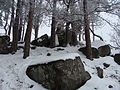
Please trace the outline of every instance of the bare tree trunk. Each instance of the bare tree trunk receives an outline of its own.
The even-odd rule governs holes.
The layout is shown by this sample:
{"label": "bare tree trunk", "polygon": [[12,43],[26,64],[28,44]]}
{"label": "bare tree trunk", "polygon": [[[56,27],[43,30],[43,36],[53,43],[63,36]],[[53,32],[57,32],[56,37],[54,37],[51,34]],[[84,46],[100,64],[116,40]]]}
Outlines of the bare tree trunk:
{"label": "bare tree trunk", "polygon": [[20,7],[21,9],[20,5],[21,7],[20,3],[21,5],[21,0],[18,0],[17,4],[16,15],[13,27],[13,35],[12,48],[12,52],[16,52],[17,50],[18,39],[18,35],[19,31],[18,33],[19,28],[19,24],[20,14]]}
{"label": "bare tree trunk", "polygon": [[39,25],[36,25],[35,30],[35,39],[38,38],[38,37]]}
{"label": "bare tree trunk", "polygon": [[9,27],[8,35],[10,36],[11,32],[11,29],[13,25],[14,21],[14,9],[15,11],[14,4],[15,2],[16,1],[12,0],[12,8],[11,19]]}
{"label": "bare tree trunk", "polygon": [[24,53],[23,57],[24,59],[28,57],[29,56],[30,48],[31,32],[32,32],[33,20],[34,6],[35,0],[29,0],[30,6],[28,19],[28,23],[26,32],[26,36],[24,48]]}
{"label": "bare tree trunk", "polygon": [[52,13],[52,19],[51,30],[51,34],[50,47],[53,48],[55,47],[55,36],[56,32],[55,34],[56,24],[56,17],[55,19],[56,15],[55,17],[56,9],[56,4],[57,0],[53,0],[53,13],[52,11],[53,15]]}
{"label": "bare tree trunk", "polygon": [[3,26],[2,17],[2,15],[3,11],[1,9],[0,14],[0,26]]}
{"label": "bare tree trunk", "polygon": [[37,15],[36,18],[35,22],[36,20],[35,24],[34,29],[35,27],[35,39],[38,38],[38,34],[40,23],[40,15]]}
{"label": "bare tree trunk", "polygon": [[20,18],[20,22],[19,29],[18,32],[19,30],[18,37],[18,41],[22,40],[21,39],[22,32],[23,28],[23,14],[24,16],[23,11],[23,2],[22,0],[20,6],[21,4],[20,8],[21,6],[20,11],[20,15],[21,13]]}
{"label": "bare tree trunk", "polygon": [[77,39],[77,35],[75,31],[76,28],[74,27],[76,27],[74,22],[71,23],[72,30],[72,34],[71,41],[71,45],[76,46],[78,43]]}
{"label": "bare tree trunk", "polygon": [[79,41],[81,41],[81,30],[79,33]]}
{"label": "bare tree trunk", "polygon": [[18,32],[19,30],[18,37],[18,41],[22,40],[21,39],[21,36],[23,27],[23,23],[22,20],[23,20],[21,16],[20,21],[19,29]]}
{"label": "bare tree trunk", "polygon": [[9,15],[9,11],[5,12],[5,23],[4,27],[5,31],[5,35],[7,35],[7,28]]}
{"label": "bare tree trunk", "polygon": [[91,60],[93,59],[92,56],[91,42],[90,37],[89,26],[90,28],[89,23],[89,22],[87,10],[87,0],[83,0],[83,4],[84,16],[84,26],[85,34],[86,46],[86,50],[87,54],[86,57]]}
{"label": "bare tree trunk", "polygon": [[[92,22],[92,30],[94,34],[94,22]],[[95,41],[95,37],[93,33],[93,41]]]}
{"label": "bare tree trunk", "polygon": [[65,37],[66,35],[65,39],[66,45],[67,47],[68,41],[68,35],[70,22],[66,22],[66,32],[65,35],[66,33]]}
{"label": "bare tree trunk", "polygon": [[[41,17],[43,17],[43,15],[41,15],[41,13],[37,11],[33,14],[35,14],[34,20],[34,24],[35,34],[35,38],[34,39],[38,38],[39,26],[40,26],[42,22]],[[42,8],[42,4],[43,0],[39,0],[39,2],[36,1],[35,4],[36,11],[37,10]]]}
{"label": "bare tree trunk", "polygon": [[[28,13],[27,14],[28,9],[25,7],[24,6],[25,9],[23,14],[24,14],[23,20],[23,24],[22,28],[23,26],[22,31],[22,35],[21,39],[24,43],[25,39],[25,27],[27,15]],[[23,0],[22,4],[23,3],[24,5],[25,1],[26,0]]]}
{"label": "bare tree trunk", "polygon": [[[70,22],[66,21],[66,34],[65,32],[66,36],[65,34],[66,38],[65,39],[66,45],[67,47],[68,41],[68,34]],[[66,9],[68,15],[69,7],[70,0],[68,4],[66,4],[67,8],[67,11]]]}

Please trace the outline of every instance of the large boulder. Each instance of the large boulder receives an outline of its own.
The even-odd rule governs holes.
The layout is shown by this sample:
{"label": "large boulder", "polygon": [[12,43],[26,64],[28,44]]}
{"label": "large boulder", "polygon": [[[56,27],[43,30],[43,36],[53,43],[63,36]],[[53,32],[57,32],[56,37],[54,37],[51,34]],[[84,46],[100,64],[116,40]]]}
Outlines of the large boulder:
{"label": "large boulder", "polygon": [[0,54],[7,54],[11,51],[9,51],[9,46],[8,48],[10,41],[10,37],[6,35],[2,35],[4,36],[0,36]]}
{"label": "large boulder", "polygon": [[76,57],[73,61],[73,59],[61,60],[50,62],[46,64],[42,64],[30,66],[27,68],[26,73],[28,76],[30,78],[36,82],[40,84],[46,88],[52,90],[75,90],[85,84],[91,77],[89,73],[85,71],[83,63],[81,61],[80,57]]}
{"label": "large boulder", "polygon": [[98,48],[99,54],[101,57],[108,56],[111,54],[111,49],[109,45],[103,45],[105,46],[101,46]]}
{"label": "large boulder", "polygon": [[48,47],[49,46],[49,42],[50,42],[49,38],[47,34],[44,35],[32,41],[31,44],[35,46],[41,46],[42,47],[43,46]]}
{"label": "large boulder", "polygon": [[97,50],[98,49],[99,52],[99,56],[103,57],[106,56],[110,55],[111,51],[111,50],[110,46],[103,41],[99,40],[97,40],[91,43],[93,48],[94,46]]}
{"label": "large boulder", "polygon": [[[95,58],[99,58],[99,53],[98,49],[97,49],[93,47],[92,48],[92,57]],[[86,47],[83,47],[77,50],[81,51],[84,55],[87,55]]]}
{"label": "large boulder", "polygon": [[120,53],[118,54],[116,54],[112,57],[114,57],[114,61],[119,65],[120,65]]}

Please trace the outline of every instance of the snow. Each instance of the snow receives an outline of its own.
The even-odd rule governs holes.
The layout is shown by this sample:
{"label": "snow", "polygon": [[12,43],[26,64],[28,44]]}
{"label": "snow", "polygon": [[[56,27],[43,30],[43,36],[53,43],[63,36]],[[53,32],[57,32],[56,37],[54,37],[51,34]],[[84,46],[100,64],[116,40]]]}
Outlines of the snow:
{"label": "snow", "polygon": [[[102,59],[102,57],[98,59],[94,59],[94,60],[93,62],[85,60],[83,61],[86,63],[85,70],[89,71],[90,75],[91,73],[92,79],[88,81],[85,85],[86,86],[83,86],[79,89],[77,90],[95,90],[95,88],[97,88],[96,90],[120,90],[120,82],[117,80],[120,80],[120,70],[119,70],[120,68],[114,61],[112,57],[106,56],[108,57],[103,57]],[[102,79],[101,79],[97,76],[97,72],[96,67],[99,67],[103,69],[104,74],[104,78]],[[104,63],[110,64],[110,67],[109,67],[105,69],[105,68],[103,64]],[[112,88],[108,88],[109,85],[111,85],[114,87]],[[116,76],[117,77],[112,77],[112,76]],[[116,72],[117,70],[117,74]]]}
{"label": "snow", "polygon": [[36,40],[39,42],[40,42],[44,41],[41,39]]}
{"label": "snow", "polygon": [[5,31],[3,27],[0,26],[0,36],[1,36],[5,35]]}
{"label": "snow", "polygon": [[58,60],[62,60],[71,59],[76,59],[74,58],[80,55],[77,53],[70,53],[68,54],[62,54],[54,56],[46,56],[48,57],[44,56],[43,55],[42,60],[37,61],[39,60],[37,59],[42,57],[39,56],[35,58],[34,57],[34,61],[32,60],[30,64],[31,65],[35,64],[39,64],[46,63]]}
{"label": "snow", "polygon": [[[21,49],[14,55],[9,54],[7,55],[0,55],[0,90],[48,90],[44,88],[39,84],[38,84],[30,79],[26,74],[26,70],[29,65],[46,63],[57,60],[63,59],[63,60],[71,58],[72,59],[73,59],[77,56],[81,56],[80,57],[84,65],[86,71],[88,71],[92,77],[85,85],[78,89],[79,90],[120,90],[120,66],[115,63],[112,57],[109,56],[105,57],[100,57],[99,59],[95,59],[92,61],[88,60],[82,53],[78,51],[79,46],[75,46],[77,47],[57,47],[53,49],[42,47],[38,47],[34,50],[31,50],[30,57],[29,57],[26,59],[22,59],[23,54],[23,50]],[[100,67],[103,69],[104,73],[104,77],[105,78],[101,79],[97,76],[97,72],[96,67]],[[103,63],[111,64],[110,65],[110,67],[106,68],[105,69]],[[113,88],[108,88],[109,84],[113,86]],[[48,53],[51,53],[51,56],[47,56]],[[58,50],[58,48],[65,49],[63,50]],[[30,86],[34,85],[33,86],[33,87]]]}
{"label": "snow", "polygon": [[100,40],[95,40],[97,41],[92,42],[92,47],[99,48],[101,46],[103,46],[107,44],[105,42]]}

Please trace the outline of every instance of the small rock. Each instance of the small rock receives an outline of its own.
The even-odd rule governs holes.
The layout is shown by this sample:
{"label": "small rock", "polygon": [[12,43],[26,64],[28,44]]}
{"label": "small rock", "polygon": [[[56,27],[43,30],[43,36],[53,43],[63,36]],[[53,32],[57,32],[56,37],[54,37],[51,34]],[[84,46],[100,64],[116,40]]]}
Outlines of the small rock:
{"label": "small rock", "polygon": [[114,57],[114,61],[119,65],[120,65],[120,54],[114,54],[116,55],[112,57]]}
{"label": "small rock", "polygon": [[110,88],[113,88],[113,86],[111,85],[107,86]]}
{"label": "small rock", "polygon": [[5,81],[3,80],[2,78],[0,81],[3,82]]}
{"label": "small rock", "polygon": [[99,54],[101,57],[109,56],[111,52],[110,46],[108,45],[103,45],[105,46],[101,46],[98,48]]}
{"label": "small rock", "polygon": [[65,49],[59,48],[57,48],[57,51],[63,51]]}
{"label": "small rock", "polygon": [[32,85],[28,88],[33,88],[34,85]]}
{"label": "small rock", "polygon": [[93,88],[96,90],[99,88]]}
{"label": "small rock", "polygon": [[51,53],[47,53],[47,56],[51,56]]}
{"label": "small rock", "polygon": [[110,64],[104,63],[103,64],[105,68],[107,68],[111,65]]}
{"label": "small rock", "polygon": [[96,67],[97,71],[98,77],[103,78],[103,69],[99,68],[101,67]]}

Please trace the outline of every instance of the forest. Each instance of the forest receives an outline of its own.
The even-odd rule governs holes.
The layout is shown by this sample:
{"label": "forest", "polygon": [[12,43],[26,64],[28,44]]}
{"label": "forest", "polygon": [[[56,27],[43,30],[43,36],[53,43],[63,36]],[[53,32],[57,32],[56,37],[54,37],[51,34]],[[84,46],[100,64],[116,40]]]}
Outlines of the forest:
{"label": "forest", "polygon": [[[91,46],[90,33],[94,34],[93,35],[93,41],[95,37],[101,38],[99,39],[103,41],[102,37],[94,33],[94,28],[95,26],[99,26],[101,21],[103,20],[107,22],[115,31],[118,34],[119,30],[119,23],[116,24],[118,25],[115,25],[106,20],[99,15],[102,11],[103,12],[116,15],[119,17],[119,4],[119,0],[97,0],[99,1],[93,0],[44,0],[17,0],[19,1],[11,0],[1,0],[0,3],[1,4],[0,9],[1,14],[0,17],[0,25],[4,27],[5,32],[5,36],[6,35],[10,36],[12,31],[13,32],[11,40],[12,40],[11,49],[10,53],[11,52],[15,53],[17,50],[18,42],[22,42],[25,43],[24,46],[24,54],[23,58],[25,58],[29,56],[31,37],[32,30],[34,33],[34,39],[38,38],[38,33],[40,29],[41,28],[39,28],[42,22],[51,22],[51,31],[50,42],[48,47],[54,48],[55,46],[55,38],[58,34],[58,38],[61,39],[59,34],[66,34],[62,37],[64,38],[63,42],[60,42],[60,40],[59,41],[60,46],[66,46],[69,44],[74,46],[78,44],[78,38],[79,36],[79,41],[83,38],[86,42],[86,49],[88,53],[87,58],[92,59],[91,52]],[[115,40],[112,41],[116,42],[117,46],[119,46],[119,35],[116,35],[118,37],[113,37]],[[47,20],[44,19],[47,18]]]}

